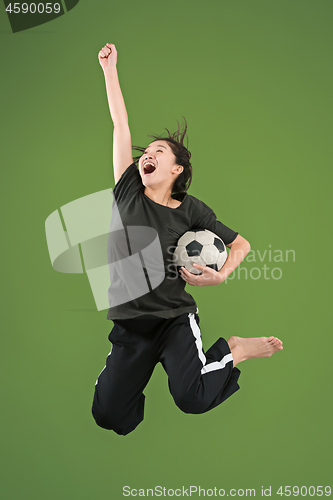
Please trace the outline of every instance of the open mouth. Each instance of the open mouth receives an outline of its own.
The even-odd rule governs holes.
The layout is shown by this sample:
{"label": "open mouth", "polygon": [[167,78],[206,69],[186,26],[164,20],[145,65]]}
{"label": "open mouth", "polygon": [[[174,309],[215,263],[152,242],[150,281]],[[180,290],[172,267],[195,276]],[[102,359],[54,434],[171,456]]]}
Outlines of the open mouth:
{"label": "open mouth", "polygon": [[144,168],[144,173],[145,175],[150,174],[154,172],[156,168],[152,163],[147,163],[149,162],[145,163]]}

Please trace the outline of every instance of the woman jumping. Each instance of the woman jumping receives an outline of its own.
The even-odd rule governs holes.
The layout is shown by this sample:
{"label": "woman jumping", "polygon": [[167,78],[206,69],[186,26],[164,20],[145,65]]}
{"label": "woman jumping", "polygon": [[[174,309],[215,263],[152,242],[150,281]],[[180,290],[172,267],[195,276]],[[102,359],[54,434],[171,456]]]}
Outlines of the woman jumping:
{"label": "woman jumping", "polygon": [[[234,335],[227,339],[219,338],[207,352],[203,351],[197,307],[193,297],[184,291],[186,283],[193,286],[208,286],[220,284],[230,275],[246,256],[250,249],[248,241],[216,219],[214,212],[205,204],[187,193],[192,177],[191,154],[185,146],[186,125],[172,134],[167,130],[166,136],[153,136],[154,140],[145,148],[138,148],[143,154],[133,160],[131,137],[126,110],[117,75],[117,52],[114,44],[106,44],[99,53],[99,61],[104,72],[110,112],[114,126],[113,139],[113,164],[115,183],[113,193],[124,228],[132,226],[152,228],[157,232],[163,255],[165,276],[162,282],[156,287],[150,286],[146,293],[131,300],[111,303],[107,318],[113,321],[114,326],[109,336],[112,348],[105,365],[96,382],[92,413],[98,425],[122,435],[130,434],[143,419],[144,411],[144,390],[157,363],[161,362],[168,376],[170,391],[176,404],[183,412],[196,414],[204,413],[220,404],[239,389],[238,382],[240,372],[236,365],[250,358],[268,357],[283,348],[281,340],[275,337],[243,338]],[[202,274],[195,275],[182,268],[177,277],[170,263],[170,249],[175,247],[180,236],[191,229],[207,229],[218,235],[230,249],[226,263],[219,272],[205,266],[194,265]]]}

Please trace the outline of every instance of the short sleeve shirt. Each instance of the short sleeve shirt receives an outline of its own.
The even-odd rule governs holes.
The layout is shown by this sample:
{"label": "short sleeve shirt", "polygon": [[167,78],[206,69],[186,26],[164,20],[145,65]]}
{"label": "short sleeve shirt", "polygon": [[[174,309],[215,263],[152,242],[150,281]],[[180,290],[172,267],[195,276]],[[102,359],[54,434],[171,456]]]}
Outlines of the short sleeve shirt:
{"label": "short sleeve shirt", "polygon": [[138,169],[134,163],[126,169],[112,191],[122,223],[125,228],[129,226],[143,226],[153,228],[157,232],[163,256],[164,268],[164,278],[160,285],[139,297],[113,307],[109,289],[109,297],[110,307],[106,318],[113,320],[119,319],[156,317],[167,318],[175,317],[185,313],[195,313],[197,308],[195,301],[191,295],[185,291],[185,282],[180,276],[172,261],[172,254],[179,238],[186,232],[192,229],[208,229],[220,237],[226,245],[232,243],[238,234],[218,220],[213,210],[200,200],[186,193],[178,196],[178,200],[182,203],[176,208],[172,208],[156,203],[144,194],[144,187]]}

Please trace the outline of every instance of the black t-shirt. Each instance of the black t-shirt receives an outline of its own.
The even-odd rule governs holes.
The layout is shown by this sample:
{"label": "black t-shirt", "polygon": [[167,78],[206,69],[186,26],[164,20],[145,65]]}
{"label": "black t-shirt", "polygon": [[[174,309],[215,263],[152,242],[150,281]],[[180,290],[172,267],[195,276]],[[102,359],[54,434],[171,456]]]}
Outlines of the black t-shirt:
{"label": "black t-shirt", "polygon": [[[155,317],[170,318],[178,316],[184,313],[196,312],[196,304],[192,296],[184,290],[186,284],[172,264],[172,250],[176,247],[178,239],[187,231],[194,229],[207,229],[218,235],[226,244],[230,244],[238,234],[217,220],[214,212],[205,203],[186,193],[178,198],[181,203],[177,208],[172,208],[156,203],[144,194],[144,187],[138,170],[135,164],[131,164],[125,171],[114,187],[113,192],[119,214],[124,228],[136,226],[153,228],[149,231],[157,232],[163,256],[164,278],[160,284],[152,289],[150,283],[146,293],[120,304],[114,298],[119,296],[119,290],[123,285],[119,279],[114,280],[111,275],[111,285],[109,291],[109,307],[107,319],[119,319]],[[125,232],[111,233],[109,234],[119,235],[118,241]],[[131,255],[131,250],[129,245],[129,255]]]}

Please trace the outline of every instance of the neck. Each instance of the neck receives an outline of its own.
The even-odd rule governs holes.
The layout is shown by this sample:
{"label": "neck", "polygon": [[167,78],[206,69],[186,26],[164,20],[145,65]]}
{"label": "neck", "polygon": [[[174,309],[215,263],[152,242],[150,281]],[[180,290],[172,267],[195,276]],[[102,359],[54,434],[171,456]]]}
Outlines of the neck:
{"label": "neck", "polygon": [[166,190],[162,188],[163,189],[154,189],[147,187],[146,187],[144,191],[144,194],[150,198],[150,199],[156,203],[167,206],[170,205],[171,199],[172,201],[171,193],[171,189]]}

